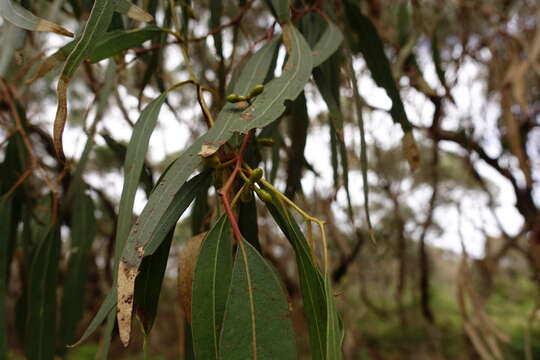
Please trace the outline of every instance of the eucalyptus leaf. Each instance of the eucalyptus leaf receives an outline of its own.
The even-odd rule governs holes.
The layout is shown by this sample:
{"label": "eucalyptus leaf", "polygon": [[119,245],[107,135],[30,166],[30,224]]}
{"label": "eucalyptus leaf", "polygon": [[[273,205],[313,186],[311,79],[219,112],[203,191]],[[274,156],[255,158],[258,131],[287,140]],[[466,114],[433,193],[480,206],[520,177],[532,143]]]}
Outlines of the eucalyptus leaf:
{"label": "eucalyptus leaf", "polygon": [[73,37],[73,33],[58,25],[47,20],[38,17],[28,10],[16,2],[11,0],[0,0],[0,15],[6,20],[17,27],[31,31],[46,32],[52,32],[66,36]]}
{"label": "eucalyptus leaf", "polygon": [[60,253],[60,230],[58,225],[50,225],[47,233],[45,237],[40,243],[33,256],[28,280],[27,309],[25,344],[26,355],[29,359],[44,360],[53,359],[56,342],[56,295],[58,264]]}
{"label": "eucalyptus leaf", "polygon": [[195,355],[199,359],[218,359],[219,349],[219,340],[232,271],[232,247],[231,243],[232,232],[227,218],[224,214],[208,233],[201,245],[193,278],[192,293],[192,318],[191,322]]}
{"label": "eucalyptus leaf", "polygon": [[77,326],[84,313],[85,286],[87,278],[89,259],[91,255],[91,246],[95,237],[96,229],[95,223],[94,206],[92,199],[84,193],[85,187],[80,185],[75,198],[72,215],[72,219],[70,253],[64,284],[61,305],[61,309],[60,334],[63,352],[66,345],[70,345],[74,341],[76,332]]}
{"label": "eucalyptus leaf", "polygon": [[242,239],[236,254],[221,334],[219,353],[219,358],[224,360],[233,359],[297,359],[296,347],[291,318],[286,297],[280,280],[276,277],[276,273],[266,261],[249,243]]}

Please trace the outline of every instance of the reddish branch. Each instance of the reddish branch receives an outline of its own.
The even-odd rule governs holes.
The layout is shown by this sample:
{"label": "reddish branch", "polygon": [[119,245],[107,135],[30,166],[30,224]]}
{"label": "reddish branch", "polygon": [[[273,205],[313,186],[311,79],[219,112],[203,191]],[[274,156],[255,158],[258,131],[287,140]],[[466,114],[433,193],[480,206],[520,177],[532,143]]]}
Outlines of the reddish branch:
{"label": "reddish branch", "polygon": [[239,242],[241,238],[241,233],[235,216],[230,202],[230,194],[235,180],[238,174],[242,169],[244,154],[251,137],[254,131],[254,129],[248,132],[245,136],[242,143],[236,158],[235,166],[231,174],[227,180],[224,186],[220,189],[219,193],[221,197],[224,208],[231,225],[234,237]]}

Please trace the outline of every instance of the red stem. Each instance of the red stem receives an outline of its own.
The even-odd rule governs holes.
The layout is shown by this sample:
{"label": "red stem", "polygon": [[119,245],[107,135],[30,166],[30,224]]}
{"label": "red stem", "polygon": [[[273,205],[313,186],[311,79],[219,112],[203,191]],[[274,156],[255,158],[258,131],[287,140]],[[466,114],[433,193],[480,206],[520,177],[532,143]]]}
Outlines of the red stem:
{"label": "red stem", "polygon": [[219,193],[222,199],[223,205],[228,218],[231,224],[232,229],[234,237],[236,241],[240,241],[241,237],[241,233],[236,219],[234,215],[233,210],[230,203],[230,191],[238,173],[242,169],[243,159],[244,153],[246,149],[250,139],[254,131],[254,129],[248,132],[245,136],[242,143],[238,153],[236,157],[236,163],[232,173],[227,180],[224,186],[220,189]]}

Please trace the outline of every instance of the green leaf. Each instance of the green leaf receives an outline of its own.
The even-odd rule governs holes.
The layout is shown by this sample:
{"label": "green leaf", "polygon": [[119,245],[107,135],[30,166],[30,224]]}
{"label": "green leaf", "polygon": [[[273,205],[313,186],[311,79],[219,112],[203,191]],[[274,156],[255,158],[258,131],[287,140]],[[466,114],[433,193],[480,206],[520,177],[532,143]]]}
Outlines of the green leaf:
{"label": "green leaf", "polygon": [[[215,126],[210,129],[204,138],[204,146],[201,152],[205,156],[211,155],[236,132],[244,133],[254,128],[261,128],[276,120],[285,110],[285,102],[294,100],[301,93],[311,74],[312,68],[312,58],[309,46],[298,30],[290,24],[284,24],[283,29],[283,41],[289,52],[289,58],[280,77],[273,80],[265,85],[263,93],[256,97],[250,106],[244,102],[233,104],[227,104],[220,113]],[[234,93],[246,94],[258,83],[253,81],[255,75],[261,75],[262,71],[253,71],[250,66],[258,66],[250,61],[246,66],[236,85]],[[268,63],[272,60],[266,59]]]}
{"label": "green leaf", "polygon": [[337,311],[336,307],[329,274],[326,274],[324,281],[324,285],[326,300],[326,312],[328,315],[327,319],[326,338],[326,360],[338,360],[342,358],[342,350],[341,350],[344,333],[343,334],[342,324]]}
{"label": "green leaf", "polygon": [[298,225],[292,216],[274,196],[272,202],[266,202],[266,205],[272,216],[291,244],[294,250],[299,276],[305,314],[308,327],[311,349],[311,358],[318,360],[326,359],[327,339],[327,313],[328,309],[326,295],[326,291],[322,275],[314,261],[310,247]]}
{"label": "green leaf", "polygon": [[389,61],[385,53],[383,43],[375,27],[369,18],[362,14],[359,8],[353,4],[351,0],[344,1],[345,11],[350,28],[356,32],[360,39],[357,45],[364,58],[373,78],[378,86],[383,87],[392,101],[391,115],[395,123],[400,124],[404,132],[411,131],[412,126],[407,117],[399,92],[396,82],[393,76]]}
{"label": "green leaf", "polygon": [[136,313],[140,321],[146,336],[150,333],[156,317],[160,294],[174,233],[174,226],[165,237],[165,239],[153,254],[143,259],[140,269],[140,273],[137,277],[134,294]]}
{"label": "green leaf", "polygon": [[219,352],[219,340],[232,271],[232,247],[231,242],[232,232],[227,218],[224,214],[208,233],[201,245],[193,278],[192,293],[192,318],[191,323],[195,356],[199,359],[217,359]]}
{"label": "green leaf", "polygon": [[[162,29],[153,25],[148,26],[132,30],[118,30],[105,33],[97,42],[95,46],[90,52],[86,59],[92,63],[95,63],[107,58],[114,56],[122,52],[141,45],[146,41],[155,39],[163,33]],[[56,52],[47,58],[39,65],[31,79],[26,82],[30,83],[42,77],[65,61],[71,52],[75,47],[79,39],[75,39],[62,47]]]}
{"label": "green leaf", "polygon": [[318,66],[324,62],[333,54],[338,50],[343,40],[343,36],[341,32],[337,26],[329,21],[321,37],[318,41],[313,48],[312,52],[313,58],[313,66],[314,68]]}
{"label": "green leaf", "polygon": [[73,33],[58,25],[47,20],[38,17],[16,2],[9,0],[0,0],[0,15],[6,20],[12,24],[20,28],[32,31],[45,32],[53,32],[61,35],[73,37]]}
{"label": "green leaf", "polygon": [[163,33],[162,29],[154,25],[150,25],[145,27],[132,30],[117,30],[106,33],[97,43],[95,47],[89,54],[88,58],[91,63],[95,63],[104,59],[111,57],[129,49],[137,47],[146,41],[156,38]]}
{"label": "green leaf", "polygon": [[[116,156],[120,164],[124,164],[126,159],[127,147],[124,143],[121,143],[117,141],[108,134],[101,134],[108,146]],[[154,182],[151,168],[145,161],[143,169],[141,172],[140,183],[143,187],[148,197],[149,196],[154,186]]]}
{"label": "green leaf", "polygon": [[[139,229],[144,233],[142,242],[133,244],[130,239],[123,250],[118,273],[118,318],[120,329],[121,339],[126,344],[126,330],[128,334],[128,342],[131,323],[132,297],[134,294],[135,280],[136,276],[130,277],[140,266],[143,256],[149,256],[153,254],[163,242],[166,236],[176,223],[180,217],[192,202],[198,190],[206,185],[209,180],[211,172],[205,171],[184,184],[172,198],[172,202],[168,207],[159,220],[155,229]],[[133,239],[133,233],[137,233],[137,225],[140,219],[135,222],[130,238]],[[130,267],[131,263],[125,260],[129,259],[135,263],[135,267]],[[134,248],[134,253],[128,249]],[[129,310],[129,318],[126,316]],[[170,170],[165,173],[166,175]]]}
{"label": "green leaf", "polygon": [[71,344],[74,340],[78,324],[84,313],[85,288],[88,271],[88,264],[91,253],[91,246],[95,237],[96,229],[96,224],[94,213],[94,205],[92,199],[84,193],[85,190],[84,186],[80,186],[76,195],[72,213],[70,255],[64,283],[61,307],[60,336],[63,351],[67,345]]}
{"label": "green leaf", "polygon": [[[221,23],[221,19],[223,12],[222,0],[210,0],[210,29],[215,29],[219,27]],[[222,33],[223,32],[219,31],[215,33],[214,32],[213,36],[216,52],[220,58],[223,53],[222,44]]]}
{"label": "green leaf", "polygon": [[133,206],[136,192],[140,179],[148,148],[150,137],[155,128],[160,110],[166,98],[166,92],[162,94],[146,106],[141,115],[134,128],[130,142],[128,146],[124,164],[124,183],[119,208],[119,212],[116,237],[115,242],[115,260],[116,264],[124,248],[132,224],[133,214]]}
{"label": "green leaf", "polygon": [[[238,108],[232,104],[226,105],[219,115],[215,125],[204,135],[195,141],[171,166],[169,170],[157,184],[154,191],[137,222],[133,226],[128,239],[128,244],[123,251],[118,283],[122,290],[118,292],[119,299],[128,300],[132,298],[135,278],[141,260],[155,243],[150,241],[152,233],[156,230],[161,218],[181,186],[202,161],[198,154],[205,155],[212,154],[236,132],[244,133],[254,128],[263,127],[275,120],[284,112],[286,100],[294,100],[303,89],[311,74],[312,59],[308,45],[299,32],[291,24],[283,26],[285,43],[289,50],[289,58],[282,76],[269,82],[265,87],[264,92],[256,98],[248,109]],[[273,62],[260,54],[266,54],[265,47],[250,59],[235,88],[235,92],[247,92],[265,78],[267,73],[264,68],[257,67],[257,63],[265,63],[269,66]],[[121,337],[125,345],[129,342],[130,325],[132,308],[130,304],[119,302],[121,306],[118,315],[122,320]]]}
{"label": "green leaf", "polygon": [[276,272],[249,243],[242,239],[236,255],[223,323],[220,342],[220,359],[297,359],[296,347],[291,318],[286,297],[282,285],[276,276]]}
{"label": "green leaf", "polygon": [[239,205],[238,216],[238,225],[242,235],[245,239],[249,239],[250,244],[256,248],[259,252],[261,248],[258,233],[258,218],[256,202],[255,198],[252,193],[249,201],[245,202],[241,201]]}
{"label": "green leaf", "polygon": [[111,21],[116,1],[106,0],[96,0],[82,34],[67,58],[65,63],[57,85],[58,105],[53,128],[53,140],[56,152],[61,161],[65,161],[65,156],[63,150],[62,137],[67,117],[67,91],[68,85],[72,77],[85,58],[87,58],[99,39],[103,36],[107,30]]}
{"label": "green leaf", "polygon": [[305,94],[303,92],[293,102],[289,104],[289,109],[287,119],[289,122],[289,137],[291,141],[290,149],[290,153],[287,164],[287,174],[285,195],[292,200],[296,193],[302,189],[301,182],[305,162],[304,152],[306,144],[309,122],[309,117],[307,109]]}
{"label": "green leaf", "polygon": [[26,322],[25,346],[26,354],[29,359],[44,360],[53,359],[55,347],[56,321],[56,295],[58,264],[60,253],[60,229],[58,225],[51,225],[45,237],[39,245],[33,256],[28,281],[28,288],[27,306],[28,312]]}

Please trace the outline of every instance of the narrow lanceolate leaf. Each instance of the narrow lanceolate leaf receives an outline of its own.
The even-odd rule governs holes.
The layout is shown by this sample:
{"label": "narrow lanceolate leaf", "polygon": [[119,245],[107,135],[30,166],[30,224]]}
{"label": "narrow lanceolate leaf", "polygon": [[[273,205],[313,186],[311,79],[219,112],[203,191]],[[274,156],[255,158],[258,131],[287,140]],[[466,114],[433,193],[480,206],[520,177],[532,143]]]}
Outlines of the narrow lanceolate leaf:
{"label": "narrow lanceolate leaf", "polygon": [[134,4],[127,0],[118,0],[116,3],[115,11],[124,14],[130,18],[138,21],[145,22],[150,22],[154,20],[153,16]]}
{"label": "narrow lanceolate leaf", "polygon": [[[209,179],[211,172],[207,171],[200,174],[184,184],[172,197],[172,201],[158,222],[156,228],[152,229],[139,229],[144,232],[142,237],[144,241],[133,246],[128,240],[119,263],[118,276],[118,292],[117,296],[118,302],[118,312],[117,316],[119,325],[121,339],[125,346],[128,344],[131,327],[131,319],[135,281],[143,256],[149,256],[154,254],[178,220],[192,202],[198,190],[206,185]],[[136,220],[130,238],[132,238],[133,232],[138,233],[137,225],[140,220]],[[137,266],[129,266],[134,262]],[[131,247],[134,252],[128,251]],[[126,261],[128,258],[131,262]]]}
{"label": "narrow lanceolate leaf", "polygon": [[[119,296],[129,299],[132,294],[135,275],[143,256],[147,255],[150,236],[157,228],[161,218],[171,203],[172,199],[182,185],[201,162],[200,153],[206,154],[214,152],[236,132],[245,132],[253,128],[265,126],[278,118],[284,110],[286,100],[294,100],[302,90],[311,73],[312,60],[309,47],[299,32],[291,25],[284,25],[284,32],[289,53],[289,58],[282,76],[269,82],[265,87],[263,94],[259,95],[250,107],[246,110],[247,104],[237,104],[240,108],[229,104],[222,110],[214,126],[204,135],[195,141],[171,166],[169,170],[158,183],[140,217],[131,230],[128,240],[128,245],[124,248],[121,264],[124,270],[118,273],[122,277],[123,289]],[[269,53],[263,48],[253,56],[245,66],[245,70],[238,80],[234,90],[239,93],[245,93],[265,79],[268,69],[257,67],[257,63],[271,65],[273,57],[264,60]],[[131,306],[125,303],[120,314],[125,322],[121,328],[122,339],[125,344],[129,341]],[[258,56],[261,51],[264,56]]]}
{"label": "narrow lanceolate leaf", "polygon": [[344,1],[345,9],[345,13],[348,19],[348,23],[350,27],[358,36],[359,40],[357,45],[364,58],[373,78],[379,87],[383,87],[386,91],[393,104],[390,112],[395,123],[400,124],[404,132],[412,130],[412,126],[407,117],[399,92],[396,82],[393,76],[390,64],[385,52],[383,43],[375,27],[369,18],[362,14],[357,5],[353,4],[351,0]]}
{"label": "narrow lanceolate leaf", "polygon": [[67,91],[68,85],[73,75],[79,66],[90,53],[97,42],[106,31],[111,21],[116,1],[104,0],[96,0],[92,8],[90,15],[80,39],[79,39],[67,58],[57,86],[58,106],[54,123],[53,136],[55,149],[60,160],[64,161],[65,157],[62,144],[62,137],[67,117]]}
{"label": "narrow lanceolate leaf", "polygon": [[398,87],[394,78],[388,58],[386,56],[383,43],[374,25],[369,18],[362,14],[358,6],[350,0],[344,1],[346,15],[348,19],[348,23],[350,28],[355,31],[359,39],[357,47],[362,54],[371,73],[377,85],[384,88],[392,102],[390,113],[395,123],[400,124],[405,134],[402,140],[405,156],[413,170],[420,166],[420,154],[417,148],[413,133],[413,128],[407,117],[404,106],[402,102]]}
{"label": "narrow lanceolate leaf", "polygon": [[153,326],[157,313],[160,294],[174,233],[174,228],[169,231],[164,240],[155,252],[149,256],[144,258],[140,268],[140,274],[136,277],[134,301],[135,302],[136,314],[142,326],[145,335],[149,334]]}
{"label": "narrow lanceolate leaf", "polygon": [[[311,74],[313,62],[309,46],[298,30],[290,24],[284,24],[283,29],[283,41],[289,53],[289,58],[283,72],[282,76],[271,81],[265,85],[263,93],[256,97],[251,105],[244,102],[226,105],[219,115],[215,126],[210,129],[205,138],[204,147],[200,154],[206,156],[213,154],[223,143],[227,141],[234,132],[244,133],[254,128],[260,128],[265,126],[278,118],[285,111],[285,101],[296,99],[303,89]],[[239,92],[235,87],[235,92],[242,94],[248,93],[251,88],[239,78],[237,88],[250,88]]]}
{"label": "narrow lanceolate leaf", "polygon": [[204,239],[200,249],[193,279],[191,320],[194,350],[197,359],[218,359],[219,350],[219,339],[232,270],[231,228],[226,216],[223,215],[210,231]]}
{"label": "narrow lanceolate leaf", "polygon": [[135,126],[133,132],[130,142],[127,149],[124,166],[124,183],[119,208],[119,213],[115,243],[116,259],[118,259],[122,251],[132,225],[133,213],[133,207],[136,191],[138,186],[145,161],[150,137],[155,128],[160,110],[166,98],[166,92],[158,97],[146,106]]}
{"label": "narrow lanceolate leaf", "polygon": [[311,350],[311,359],[320,360],[326,359],[327,339],[327,312],[329,309],[327,305],[326,291],[323,277],[313,259],[313,253],[300,228],[293,217],[283,205],[277,199],[273,198],[271,202],[266,202],[266,205],[274,219],[291,244],[294,250],[298,270],[305,315],[308,328]]}
{"label": "narrow lanceolate leaf", "polygon": [[26,350],[26,354],[29,359],[45,360],[54,358],[56,326],[56,293],[58,264],[60,252],[60,230],[58,225],[51,225],[45,237],[41,242],[33,255],[32,263],[30,268],[27,303],[28,312],[26,322],[25,346]]}
{"label": "narrow lanceolate leaf", "polygon": [[112,311],[116,305],[117,295],[116,288],[112,288],[105,299],[101,305],[98,311],[88,326],[79,340],[71,346],[74,347],[80,344],[88,339],[93,333],[103,322]]}
{"label": "narrow lanceolate leaf", "polygon": [[75,340],[77,326],[84,312],[85,287],[88,271],[88,261],[91,255],[91,246],[95,237],[96,225],[95,227],[94,205],[92,200],[88,195],[84,194],[84,187],[79,185],[75,200],[72,214],[72,219],[70,256],[64,284],[61,307],[60,335],[62,344],[62,351]]}
{"label": "narrow lanceolate leaf", "polygon": [[[86,59],[91,63],[95,63],[107,58],[117,55],[125,51],[142,45],[145,41],[153,39],[164,33],[162,29],[154,25],[150,25],[145,27],[132,30],[121,30],[111,31],[104,34],[97,43]],[[47,58],[40,64],[32,77],[26,83],[30,83],[42,77],[65,61],[79,40],[75,39],[62,47],[56,52]]]}
{"label": "narrow lanceolate leaf", "polygon": [[287,300],[282,285],[277,277],[275,272],[261,255],[245,240],[241,240],[242,242],[238,248],[235,260],[220,339],[219,358],[224,360],[233,359],[297,359],[296,346]]}
{"label": "narrow lanceolate leaf", "polygon": [[11,0],[0,0],[0,15],[6,20],[16,26],[30,31],[51,32],[66,36],[73,37],[73,33],[54,23],[36,16],[18,3]]}
{"label": "narrow lanceolate leaf", "polygon": [[326,300],[327,323],[326,334],[326,360],[338,360],[342,358],[342,352],[341,350],[344,333],[343,334],[342,324],[337,311],[334,298],[334,295],[331,284],[331,277],[326,273],[324,281],[324,285]]}
{"label": "narrow lanceolate leaf", "polygon": [[333,23],[329,22],[326,27],[326,28],[321,37],[318,41],[313,48],[312,52],[313,58],[313,66],[314,68],[318,66],[324,62],[333,54],[338,50],[343,40],[343,36],[341,32],[337,26]]}
{"label": "narrow lanceolate leaf", "polygon": [[97,43],[95,47],[89,54],[88,59],[91,63],[94,63],[121,53],[125,51],[139,46],[146,41],[153,39],[160,35],[164,31],[160,28],[154,25],[150,25],[145,27],[132,30],[117,30],[106,33]]}

